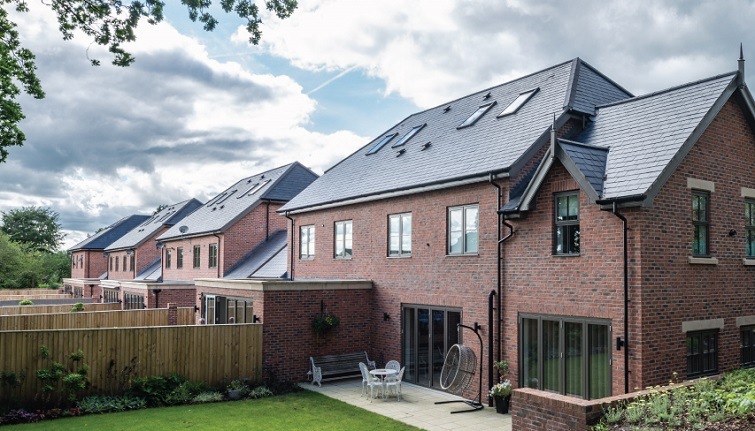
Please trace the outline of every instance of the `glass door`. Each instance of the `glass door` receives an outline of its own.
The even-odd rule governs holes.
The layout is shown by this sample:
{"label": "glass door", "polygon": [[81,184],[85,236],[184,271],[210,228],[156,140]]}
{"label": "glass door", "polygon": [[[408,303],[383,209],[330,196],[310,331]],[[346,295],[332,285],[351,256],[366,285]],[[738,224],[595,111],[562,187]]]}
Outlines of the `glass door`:
{"label": "glass door", "polygon": [[439,307],[417,306],[404,306],[402,312],[402,330],[403,334],[402,353],[402,363],[406,367],[404,379],[410,382],[430,387],[440,387],[439,382],[440,374],[446,354],[452,345],[459,342],[459,336],[456,325],[461,322],[461,311],[457,309],[451,309]]}

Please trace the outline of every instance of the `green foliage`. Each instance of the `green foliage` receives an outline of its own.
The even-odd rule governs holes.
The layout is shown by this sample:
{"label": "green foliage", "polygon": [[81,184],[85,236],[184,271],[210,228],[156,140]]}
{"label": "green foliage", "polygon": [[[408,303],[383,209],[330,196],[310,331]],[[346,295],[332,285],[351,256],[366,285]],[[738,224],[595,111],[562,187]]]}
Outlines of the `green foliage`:
{"label": "green foliage", "polygon": [[262,398],[269,397],[274,395],[272,391],[265,386],[260,386],[253,389],[248,393],[247,397],[251,399],[257,399]]}
{"label": "green foliage", "polygon": [[[136,378],[131,381],[130,395],[144,398],[149,406],[153,407],[157,406],[170,405],[174,400],[170,395],[175,391],[187,380],[183,377],[178,375],[173,374],[164,377],[158,376],[143,378]],[[176,398],[182,396],[178,393],[173,396]]]}
{"label": "green foliage", "polygon": [[192,399],[192,403],[199,404],[204,403],[208,403],[219,402],[224,400],[223,394],[219,392],[202,392],[196,396]]}
{"label": "green foliage", "polygon": [[33,305],[34,304],[32,300],[26,299],[22,299],[24,300],[20,300],[18,305],[23,306]]}
{"label": "green foliage", "polygon": [[80,302],[74,304],[71,309],[71,312],[79,312],[84,311],[84,304]]}
{"label": "green foliage", "polygon": [[76,404],[83,413],[100,413],[117,412],[129,410],[134,410],[146,408],[146,400],[138,397],[120,396],[86,396]]}
{"label": "green foliage", "polygon": [[204,384],[197,382],[193,382],[186,380],[168,394],[165,398],[165,404],[170,405],[181,405],[190,403],[197,396],[201,393],[206,390],[206,386]]}
{"label": "green foliage", "polygon": [[340,319],[336,315],[328,313],[324,313],[322,314],[318,314],[313,320],[312,326],[316,334],[321,335],[326,333],[340,324]]}
{"label": "green foliage", "polygon": [[10,371],[3,370],[0,374],[0,387],[15,388],[21,385],[25,379],[26,375],[23,371],[17,374],[17,373]]}
{"label": "green foliage", "polygon": [[[136,40],[135,29],[143,18],[151,25],[162,21],[164,2],[160,0],[133,1],[111,0],[58,0],[42,3],[52,9],[56,15],[60,30],[65,40],[73,39],[75,31],[80,31],[99,45],[106,47],[113,56],[112,64],[119,66],[129,66],[136,59],[121,45]],[[27,0],[5,0],[0,10],[0,68],[4,72],[0,74],[0,151],[0,163],[5,161],[8,154],[6,147],[23,145],[26,135],[17,127],[24,117],[20,104],[16,101],[21,85],[26,93],[37,99],[42,99],[45,95],[36,73],[35,56],[31,51],[21,46],[16,24],[10,20],[6,9],[14,5],[17,12],[28,12]],[[219,0],[219,4],[223,11],[245,20],[250,43],[258,45],[261,35],[260,25],[262,21],[259,8],[254,0]],[[191,20],[201,22],[205,31],[212,31],[219,22],[209,11],[213,0],[180,0],[186,6]],[[265,0],[266,9],[281,19],[289,17],[297,6],[297,0]],[[89,59],[92,65],[100,65],[99,59]]]}
{"label": "green foliage", "polygon": [[54,286],[59,284],[63,278],[70,276],[70,260],[65,252],[50,253],[37,251],[14,242],[4,233],[0,232],[0,289],[18,289],[35,288],[43,284]]}
{"label": "green foliage", "polygon": [[2,216],[2,225],[0,229],[3,233],[7,234],[11,241],[15,242],[30,250],[48,252],[52,252],[58,248],[65,236],[61,231],[62,226],[59,222],[59,214],[50,208],[30,206],[1,212]]}
{"label": "green foliage", "polygon": [[[42,392],[48,395],[45,399],[46,403],[51,403],[56,405],[62,402],[64,397],[67,402],[71,402],[75,401],[77,395],[88,388],[90,384],[89,377],[89,366],[86,364],[78,364],[83,361],[84,355],[82,349],[67,355],[70,364],[67,368],[62,362],[52,361],[47,368],[40,369],[35,372],[37,379],[43,383]],[[40,347],[40,357],[44,359],[49,359],[51,355],[49,348],[44,345]],[[56,392],[59,396],[59,400],[55,401],[51,398]]]}

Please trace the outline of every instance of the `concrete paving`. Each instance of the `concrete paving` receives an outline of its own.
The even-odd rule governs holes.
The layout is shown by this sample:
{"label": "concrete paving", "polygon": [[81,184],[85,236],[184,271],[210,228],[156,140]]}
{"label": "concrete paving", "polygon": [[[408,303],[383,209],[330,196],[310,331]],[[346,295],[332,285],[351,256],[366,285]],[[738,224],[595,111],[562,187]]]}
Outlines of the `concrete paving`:
{"label": "concrete paving", "polygon": [[471,409],[468,405],[460,402],[436,405],[435,402],[440,401],[462,400],[462,398],[443,392],[407,383],[402,383],[402,396],[400,402],[395,395],[385,399],[377,397],[371,401],[368,388],[366,395],[362,396],[361,379],[351,379],[323,383],[322,387],[305,383],[301,384],[302,387],[384,416],[430,431],[468,430],[473,431],[500,430],[507,431],[512,430],[510,414],[497,414],[494,407],[487,407],[487,396],[483,399],[485,406],[482,410],[464,413],[450,414],[454,411]]}

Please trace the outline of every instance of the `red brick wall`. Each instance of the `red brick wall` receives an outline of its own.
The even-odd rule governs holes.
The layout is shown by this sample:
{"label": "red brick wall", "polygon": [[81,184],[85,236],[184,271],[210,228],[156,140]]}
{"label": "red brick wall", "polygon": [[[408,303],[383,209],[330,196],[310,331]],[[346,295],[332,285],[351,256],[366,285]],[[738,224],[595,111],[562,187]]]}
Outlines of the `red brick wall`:
{"label": "red brick wall", "polygon": [[[463,323],[469,325],[476,321],[483,325],[481,335],[487,340],[488,329],[487,300],[489,292],[496,288],[497,189],[485,182],[472,185],[295,215],[294,276],[297,280],[309,278],[368,279],[374,282],[374,307],[362,318],[374,333],[372,346],[377,359],[401,359],[401,305],[405,303],[461,308]],[[472,256],[447,256],[447,207],[479,203],[479,254]],[[388,214],[412,212],[412,258],[387,258]],[[334,259],[334,221],[353,220],[353,258],[349,260]],[[311,260],[299,260],[299,226],[315,225],[315,258]],[[475,335],[465,331],[464,338],[480,357]],[[390,320],[383,321],[383,312],[390,314]]]}
{"label": "red brick wall", "polygon": [[[108,279],[113,280],[132,280],[134,277],[134,273],[130,266],[130,257],[125,250],[118,251],[110,252],[108,259],[113,259],[113,267],[108,272]],[[124,256],[126,260],[126,265],[124,269]],[[115,260],[116,259],[118,263],[116,271]]]}
{"label": "red brick wall", "polygon": [[[597,205],[589,203],[586,195],[580,191],[580,254],[576,256],[557,256],[553,254],[554,194],[559,192],[577,190],[578,186],[561,164],[556,160],[535,199],[534,208],[523,219],[511,220],[515,233],[503,246],[504,289],[502,297],[504,314],[503,341],[504,355],[511,368],[512,383],[518,387],[519,368],[518,359],[518,315],[524,313],[608,319],[613,323],[613,338],[623,335],[623,249],[621,221],[609,212],[601,211]],[[613,350],[613,393],[624,392],[623,353]]]}
{"label": "red brick wall", "polygon": [[[103,255],[103,250],[78,250],[80,251],[73,252],[71,257],[72,261],[71,272],[71,278],[96,278],[103,274],[106,270],[106,259]],[[78,263],[79,256],[83,259],[81,263]]]}
{"label": "red brick wall", "polygon": [[[745,252],[744,217],[744,200],[741,196],[741,187],[755,188],[755,137],[738,105],[731,100],[725,106],[665,185],[653,203],[653,208],[644,211],[632,225],[642,229],[643,244],[641,259],[642,285],[641,297],[633,297],[641,304],[643,329],[641,343],[635,347],[642,353],[642,372],[641,387],[667,382],[675,370],[682,376],[686,374],[685,335],[681,329],[683,321],[724,318],[724,327],[719,336],[719,370],[738,368],[740,360],[740,335],[735,319],[739,316],[755,315],[755,267],[742,265]],[[718,265],[697,265],[687,263],[692,253],[693,227],[691,221],[692,190],[687,187],[687,178],[712,181],[716,190],[710,194],[710,254],[718,259]],[[734,237],[727,234],[732,228],[738,232]]]}
{"label": "red brick wall", "polygon": [[[175,304],[179,307],[192,307],[195,305],[196,289],[192,286],[187,286],[186,288],[164,287],[154,284],[150,284],[149,286],[137,287],[122,286],[120,290],[120,298],[123,304],[124,294],[131,293],[144,296],[145,300],[146,308],[165,308],[171,303]],[[160,289],[160,293],[155,294],[156,289]]]}
{"label": "red brick wall", "polygon": [[[263,203],[231,226],[225,233],[219,234],[220,240],[215,235],[208,235],[180,240],[166,241],[164,247],[172,249],[171,268],[163,267],[163,280],[192,280],[196,278],[222,278],[225,271],[259,244],[266,239],[266,235],[270,234],[278,229],[286,229],[287,218],[274,212],[282,205]],[[218,268],[209,268],[209,244],[218,244]],[[193,268],[193,248],[196,244],[201,247],[200,268]],[[184,248],[184,260],[182,269],[176,269],[177,255],[177,250],[180,246]]]}

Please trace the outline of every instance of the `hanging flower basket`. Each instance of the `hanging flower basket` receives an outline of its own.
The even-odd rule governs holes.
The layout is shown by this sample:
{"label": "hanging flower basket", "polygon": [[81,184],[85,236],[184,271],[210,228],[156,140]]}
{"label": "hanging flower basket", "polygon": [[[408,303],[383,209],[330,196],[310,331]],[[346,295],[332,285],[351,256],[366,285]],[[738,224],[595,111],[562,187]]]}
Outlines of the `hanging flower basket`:
{"label": "hanging flower basket", "polygon": [[313,320],[312,326],[314,330],[317,335],[324,335],[332,329],[336,327],[340,324],[340,319],[336,316],[332,314],[328,313],[324,313],[316,316]]}

